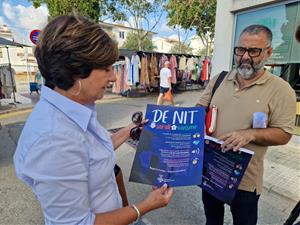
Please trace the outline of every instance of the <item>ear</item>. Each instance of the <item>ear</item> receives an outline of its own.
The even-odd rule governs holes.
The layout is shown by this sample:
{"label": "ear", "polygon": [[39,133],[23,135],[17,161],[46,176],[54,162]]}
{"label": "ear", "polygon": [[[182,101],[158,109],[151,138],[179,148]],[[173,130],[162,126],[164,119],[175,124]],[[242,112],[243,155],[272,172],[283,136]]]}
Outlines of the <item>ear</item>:
{"label": "ear", "polygon": [[266,50],[267,58],[267,59],[272,55],[273,49],[271,46],[270,48]]}

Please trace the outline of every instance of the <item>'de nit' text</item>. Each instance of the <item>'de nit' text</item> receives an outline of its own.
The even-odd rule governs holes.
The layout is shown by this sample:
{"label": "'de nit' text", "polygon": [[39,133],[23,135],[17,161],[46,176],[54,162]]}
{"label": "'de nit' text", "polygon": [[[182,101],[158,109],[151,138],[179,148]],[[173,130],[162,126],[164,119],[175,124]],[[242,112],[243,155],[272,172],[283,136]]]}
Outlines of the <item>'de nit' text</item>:
{"label": "'de nit' text", "polygon": [[185,111],[179,110],[181,111],[174,111],[173,115],[168,115],[171,113],[170,112],[169,110],[162,110],[156,109],[152,111],[153,113],[153,122],[155,123],[159,122],[164,123],[168,123],[168,120],[169,116],[171,116],[171,120],[169,120],[169,123],[174,124],[192,124],[194,123],[195,113],[199,112],[197,111],[199,110],[193,110]]}

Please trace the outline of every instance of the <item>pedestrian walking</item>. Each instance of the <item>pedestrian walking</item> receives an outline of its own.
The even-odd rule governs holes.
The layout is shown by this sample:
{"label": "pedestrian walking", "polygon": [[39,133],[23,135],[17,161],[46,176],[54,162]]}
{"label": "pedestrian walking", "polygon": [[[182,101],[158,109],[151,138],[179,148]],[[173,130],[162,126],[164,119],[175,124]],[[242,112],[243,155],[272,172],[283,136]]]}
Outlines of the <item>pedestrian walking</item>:
{"label": "pedestrian walking", "polygon": [[97,120],[95,101],[102,99],[108,84],[117,81],[111,65],[118,59],[118,46],[98,24],[78,15],[58,16],[50,21],[41,34],[35,53],[40,72],[45,80],[45,84],[42,88],[40,99],[27,121],[20,137],[14,157],[14,162],[17,176],[31,187],[41,205],[45,219],[45,224],[128,224],[139,220],[142,215],[150,211],[168,205],[174,190],[165,185],[151,192],[143,201],[122,208],[122,201],[115,178],[114,170],[116,159],[114,151],[129,138],[131,130],[138,125],[132,123],[111,136],[110,136]]}
{"label": "pedestrian walking", "polygon": [[169,70],[170,63],[169,61],[165,61],[164,63],[164,67],[160,70],[160,92],[157,101],[157,105],[162,105],[164,102],[164,98],[167,93],[170,97],[169,98],[169,100],[173,106],[174,105],[174,101],[172,91],[172,86],[171,84],[172,80],[172,76],[170,68]]}

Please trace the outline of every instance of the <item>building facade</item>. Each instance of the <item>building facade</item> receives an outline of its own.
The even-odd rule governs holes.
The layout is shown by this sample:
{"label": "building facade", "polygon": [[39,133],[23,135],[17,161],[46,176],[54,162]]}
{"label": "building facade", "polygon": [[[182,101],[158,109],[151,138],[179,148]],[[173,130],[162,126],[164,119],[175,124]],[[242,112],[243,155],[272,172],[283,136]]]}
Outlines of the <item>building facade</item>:
{"label": "building facade", "polygon": [[159,52],[170,53],[171,49],[177,44],[179,43],[178,38],[170,37],[171,38],[161,37],[157,37],[153,38],[153,43],[156,47],[155,51]]}
{"label": "building facade", "polygon": [[[295,31],[300,22],[300,0],[285,0],[280,1],[272,0],[218,0],[217,5],[214,48],[214,53],[212,61],[212,77],[223,70],[230,70],[233,66],[233,49],[243,28],[252,24],[261,24],[270,28],[273,33],[273,43],[272,41],[273,52],[272,56],[267,63],[271,68],[273,73],[277,75],[282,75],[287,65],[290,65],[289,72],[290,73],[296,72],[300,62],[300,46],[294,38]],[[287,74],[283,76],[292,76],[295,74]]]}
{"label": "building facade", "polygon": [[[203,44],[203,43],[200,37],[196,35],[194,35],[190,38],[189,43],[189,47],[192,49],[192,53],[195,55],[206,55],[208,51],[207,48],[207,46]],[[213,48],[213,42],[210,43],[210,48]]]}
{"label": "building facade", "polygon": [[[34,72],[37,66],[37,65],[33,52],[33,47],[22,47],[24,48],[10,46],[8,47],[8,51],[10,58],[11,64],[14,69],[17,73],[20,72],[25,72],[29,71]],[[14,40],[12,32],[9,29],[6,25],[3,25],[0,29],[0,37],[4,38],[8,40],[12,41]],[[0,47],[0,66],[8,64],[8,56],[6,47]]]}
{"label": "building facade", "polygon": [[[105,31],[115,40],[117,41],[118,45],[118,46],[120,49],[123,45],[129,33],[132,32],[136,31],[137,29],[130,27],[127,26],[123,24],[113,24],[104,22],[100,22],[100,24]],[[152,39],[153,35],[157,34],[153,32],[149,32],[149,36],[152,41]]]}
{"label": "building facade", "polygon": [[[9,60],[10,58],[11,67],[13,71],[14,77],[14,81],[16,84],[17,92],[29,92],[29,82],[33,81],[35,73],[38,67],[33,53],[34,49],[33,47],[25,47],[21,48],[21,47],[8,46],[7,48],[4,46],[0,46],[0,69],[1,79],[4,84],[4,73],[1,73],[8,68]],[[5,24],[4,26],[0,27],[0,37],[4,38],[8,40],[14,41],[13,34]],[[12,83],[7,79],[6,79],[7,83]],[[9,87],[12,85],[8,85]],[[8,56],[9,53],[9,58]]]}

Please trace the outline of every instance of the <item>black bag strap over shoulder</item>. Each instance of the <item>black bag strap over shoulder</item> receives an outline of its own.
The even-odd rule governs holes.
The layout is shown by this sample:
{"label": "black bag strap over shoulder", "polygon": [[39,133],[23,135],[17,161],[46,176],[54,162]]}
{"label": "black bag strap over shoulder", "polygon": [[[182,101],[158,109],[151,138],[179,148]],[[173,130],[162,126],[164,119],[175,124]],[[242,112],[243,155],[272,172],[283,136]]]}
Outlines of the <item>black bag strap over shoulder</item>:
{"label": "black bag strap over shoulder", "polygon": [[215,92],[220,85],[224,79],[228,72],[229,71],[222,71],[218,77],[213,87],[212,92],[211,98],[212,98]]}

